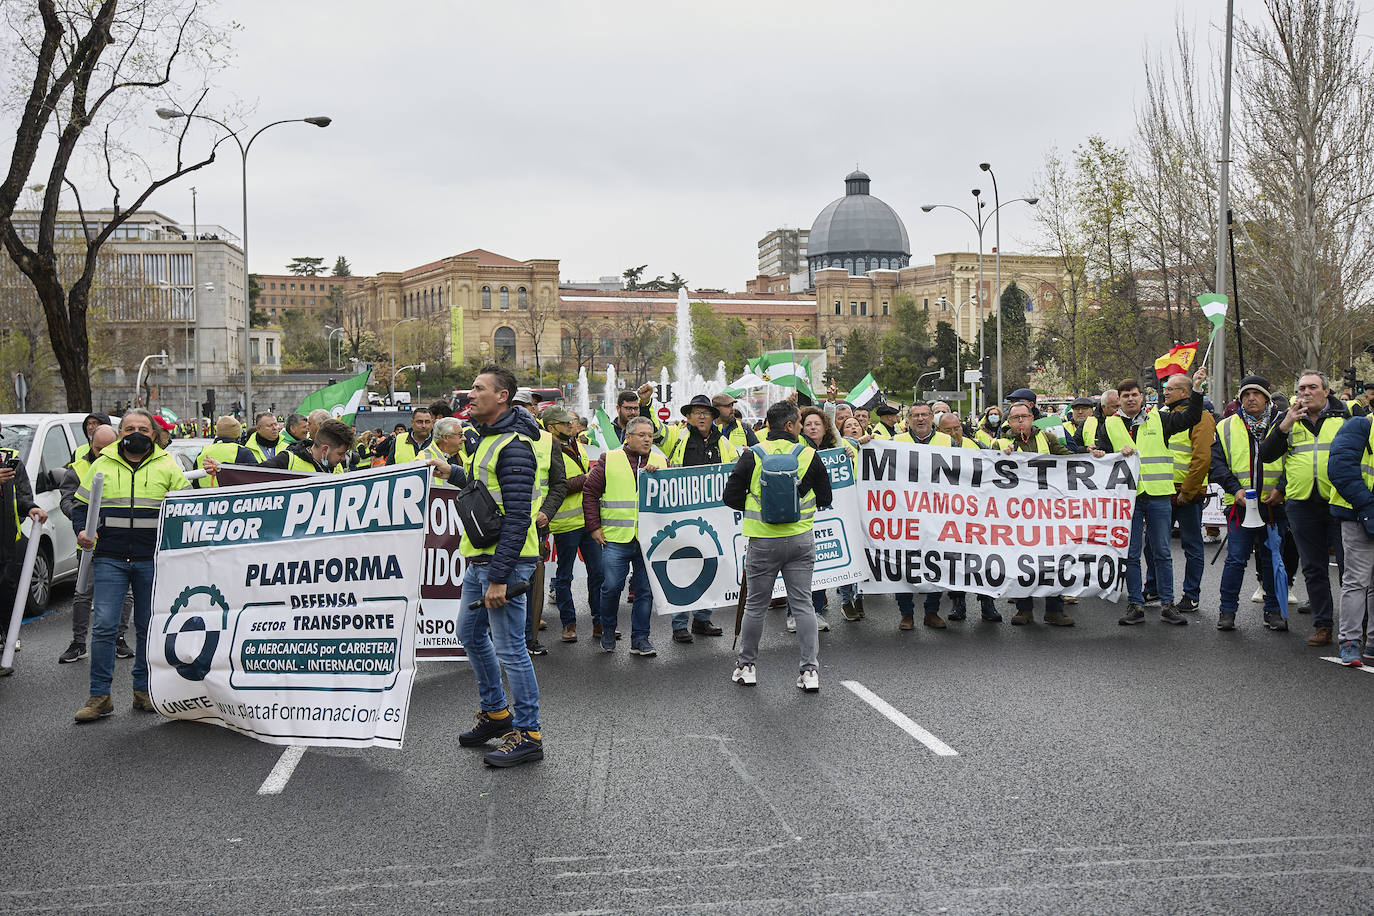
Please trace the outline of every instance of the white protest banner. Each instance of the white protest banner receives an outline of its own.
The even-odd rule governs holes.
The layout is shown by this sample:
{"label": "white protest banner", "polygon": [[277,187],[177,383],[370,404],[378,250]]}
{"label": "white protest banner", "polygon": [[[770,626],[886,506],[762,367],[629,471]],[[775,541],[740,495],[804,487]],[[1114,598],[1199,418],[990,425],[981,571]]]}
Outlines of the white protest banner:
{"label": "white protest banner", "polygon": [[[656,613],[671,614],[687,610],[728,606],[737,603],[747,540],[741,533],[741,515],[720,502],[734,464],[720,464],[697,467],[668,469],[639,474],[639,539],[649,571]],[[817,547],[813,586],[814,590],[865,579],[866,573],[859,553],[860,531],[858,489],[851,462],[843,449],[832,449],[819,453],[830,475],[834,498],[832,508],[818,511],[813,529]],[[786,593],[780,578],[774,589],[776,597]]]}
{"label": "white protest banner", "polygon": [[1223,529],[1227,527],[1227,521],[1225,513],[1224,494],[1220,484],[1213,482],[1208,485],[1202,506],[1201,521],[1203,525],[1219,527]]}
{"label": "white protest banner", "polygon": [[414,673],[415,622],[421,582],[429,470],[421,464],[172,494],[162,504],[149,639],[150,693],[159,712],[168,717],[211,722],[274,744],[401,747]]}
{"label": "white protest banner", "polygon": [[868,570],[873,581],[864,590],[875,593],[955,590],[997,596],[1089,595],[1117,599],[1122,591],[1135,497],[1139,458],[1110,455],[1098,460],[1088,455],[1058,456],[929,446],[892,442],[872,442],[859,451],[860,488]]}

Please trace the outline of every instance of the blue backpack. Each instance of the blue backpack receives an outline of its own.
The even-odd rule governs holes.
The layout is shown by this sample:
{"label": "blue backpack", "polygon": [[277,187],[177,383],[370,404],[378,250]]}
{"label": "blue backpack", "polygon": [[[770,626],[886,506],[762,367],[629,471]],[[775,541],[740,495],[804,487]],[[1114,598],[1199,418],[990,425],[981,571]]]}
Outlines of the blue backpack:
{"label": "blue backpack", "polygon": [[800,496],[798,491],[799,479],[799,456],[807,446],[799,442],[790,452],[776,453],[766,452],[761,444],[750,447],[760,465],[760,493],[759,497],[761,521],[766,524],[782,525],[795,523],[801,520]]}

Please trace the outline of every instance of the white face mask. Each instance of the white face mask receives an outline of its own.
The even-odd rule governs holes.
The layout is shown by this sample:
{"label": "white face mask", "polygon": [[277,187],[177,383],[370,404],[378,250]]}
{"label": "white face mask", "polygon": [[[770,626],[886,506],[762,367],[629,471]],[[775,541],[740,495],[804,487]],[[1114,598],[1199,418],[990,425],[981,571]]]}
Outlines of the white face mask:
{"label": "white face mask", "polygon": [[989,423],[996,423],[1000,422],[1001,418],[1000,413],[995,412],[991,412],[987,415]]}

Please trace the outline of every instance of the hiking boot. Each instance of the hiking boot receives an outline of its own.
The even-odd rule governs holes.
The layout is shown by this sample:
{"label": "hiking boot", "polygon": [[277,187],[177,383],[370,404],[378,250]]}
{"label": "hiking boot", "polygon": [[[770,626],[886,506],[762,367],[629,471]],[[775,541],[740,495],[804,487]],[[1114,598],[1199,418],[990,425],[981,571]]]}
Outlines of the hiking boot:
{"label": "hiking boot", "polygon": [[[753,664],[745,664],[743,665],[737,665],[732,674],[731,678],[733,682],[741,686],[757,686],[756,666]],[[1356,652],[1358,658],[1358,649]]]}
{"label": "hiking boot", "polygon": [[499,719],[484,710],[478,712],[473,728],[460,734],[458,738],[460,746],[473,747],[482,745],[494,738],[510,733],[513,729],[512,719],[509,709],[502,709]]}
{"label": "hiking boot", "polygon": [[698,635],[711,636],[721,636],[723,632],[722,628],[709,621],[693,619],[690,628],[691,633]]}
{"label": "hiking boot", "polygon": [[599,639],[602,634],[602,626],[600,622],[594,622],[592,633],[592,636]]}
{"label": "hiking boot", "polygon": [[510,767],[525,763],[542,760],[544,756],[541,733],[516,729],[508,733],[500,747],[483,755],[483,760],[486,765],[496,767]]}
{"label": "hiking boot", "polygon": [[1361,659],[1360,648],[1356,642],[1352,641],[1341,641],[1340,646],[1340,664],[1351,667],[1362,667],[1363,663]]}
{"label": "hiking boot", "polygon": [[135,690],[132,693],[132,707],[135,711],[146,712],[156,712],[156,708],[151,700],[149,693],[147,691]]}
{"label": "hiking boot", "polygon": [[90,655],[85,644],[74,640],[65,651],[58,658],[59,663],[72,663],[86,658]]}
{"label": "hiking boot", "polygon": [[1143,622],[1145,618],[1143,608],[1140,604],[1128,603],[1126,612],[1118,621],[1119,625],[1126,626],[1136,625]]}
{"label": "hiking boot", "polygon": [[577,641],[576,624],[568,624],[563,627],[560,639],[565,643],[572,643]]}
{"label": "hiking boot", "polygon": [[900,619],[898,627],[899,631],[909,631],[914,630],[914,616],[903,615]]}
{"label": "hiking boot", "polygon": [[862,618],[855,604],[851,601],[842,601],[842,615],[846,621],[856,621]]}
{"label": "hiking boot", "polygon": [[1028,624],[1033,621],[1033,605],[1023,610],[1018,610],[1012,617],[1010,621],[1011,625],[1019,626]]}
{"label": "hiking boot", "polygon": [[1174,610],[1179,613],[1196,613],[1199,609],[1199,604],[1196,599],[1185,596],[1174,603]]}
{"label": "hiking boot", "polygon": [[94,721],[105,716],[112,714],[113,708],[111,697],[107,695],[99,696],[92,695],[80,709],[75,713],[74,718],[76,722],[81,723]]}
{"label": "hiking boot", "polygon": [[947,620],[952,621],[962,621],[966,619],[967,613],[966,605],[955,605],[947,616]]}
{"label": "hiking boot", "polygon": [[1332,627],[1328,626],[1322,626],[1314,629],[1314,631],[1307,640],[1307,645],[1314,647],[1329,645],[1332,640]]}
{"label": "hiking boot", "polygon": [[1143,595],[1143,607],[1156,607],[1160,606],[1160,598],[1158,594],[1154,592],[1148,592]]}
{"label": "hiking boot", "polygon": [[527,643],[527,650],[530,656],[542,656],[547,654],[547,648],[542,645],[536,638]]}
{"label": "hiking boot", "polygon": [[132,648],[129,646],[124,637],[118,637],[115,642],[115,652],[116,658],[123,659],[133,658],[135,654]]}
{"label": "hiking boot", "polygon": [[1235,612],[1229,613],[1224,612],[1219,614],[1217,629],[1221,631],[1232,631],[1236,629],[1235,620],[1236,616]]}
{"label": "hiking boot", "polygon": [[999,623],[1003,621],[1003,617],[993,606],[989,606],[982,609],[981,613],[982,619],[987,622],[994,622]]}
{"label": "hiking boot", "polygon": [[1063,627],[1071,627],[1075,625],[1075,620],[1062,611],[1047,611],[1044,615],[1043,619],[1046,624]]}
{"label": "hiking boot", "polygon": [[1279,632],[1283,632],[1288,630],[1288,623],[1279,612],[1265,612],[1264,617],[1264,623],[1266,627],[1272,631]]}
{"label": "hiking boot", "polygon": [[688,644],[694,641],[692,634],[688,628],[681,628],[672,630],[672,638],[674,642]]}
{"label": "hiking boot", "polygon": [[818,672],[814,669],[804,669],[799,675],[797,682],[797,687],[805,692],[818,692],[820,688],[819,683]]}
{"label": "hiking boot", "polygon": [[925,627],[940,629],[948,628],[945,620],[936,612],[924,613],[923,623]]}
{"label": "hiking boot", "polygon": [[1173,625],[1179,626],[1188,624],[1188,620],[1176,611],[1175,605],[1171,604],[1164,604],[1161,608],[1161,620],[1166,623]]}

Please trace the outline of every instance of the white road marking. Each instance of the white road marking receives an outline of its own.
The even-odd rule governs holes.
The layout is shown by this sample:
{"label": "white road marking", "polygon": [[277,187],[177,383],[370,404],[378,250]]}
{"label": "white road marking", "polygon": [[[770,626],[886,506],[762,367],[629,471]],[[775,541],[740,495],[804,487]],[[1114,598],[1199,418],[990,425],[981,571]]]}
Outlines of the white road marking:
{"label": "white road marking", "polygon": [[271,795],[280,794],[284,789],[306,750],[305,746],[290,746],[285,749],[270,773],[257,791],[257,795]]}
{"label": "white road marking", "polygon": [[937,755],[950,757],[959,755],[956,751],[860,683],[852,680],[841,681],[842,685],[882,714],[888,719],[924,745]]}
{"label": "white road marking", "polygon": [[[1374,668],[1368,660],[1362,659],[1363,665],[1360,669],[1368,673],[1374,674]],[[1320,657],[1323,660],[1335,663],[1341,666],[1341,659],[1337,656]],[[1354,667],[1352,666],[1346,666],[1342,665],[1343,667]]]}

